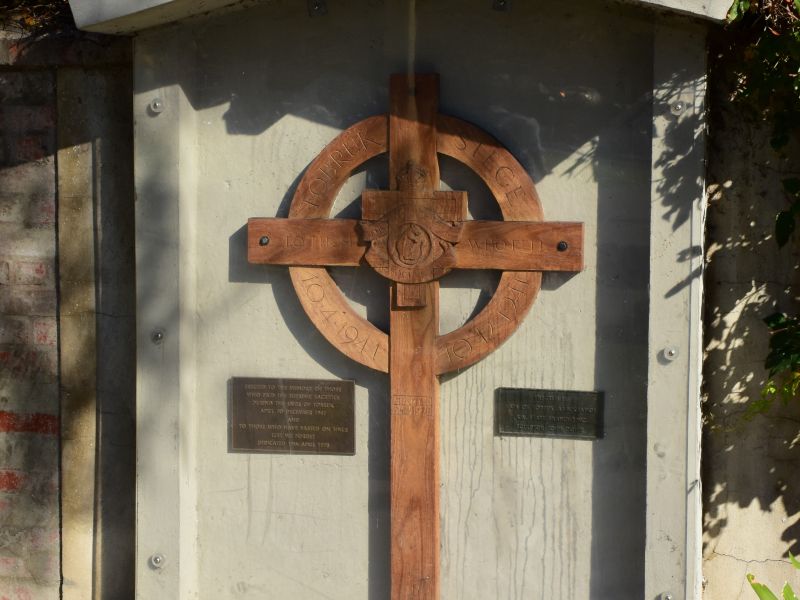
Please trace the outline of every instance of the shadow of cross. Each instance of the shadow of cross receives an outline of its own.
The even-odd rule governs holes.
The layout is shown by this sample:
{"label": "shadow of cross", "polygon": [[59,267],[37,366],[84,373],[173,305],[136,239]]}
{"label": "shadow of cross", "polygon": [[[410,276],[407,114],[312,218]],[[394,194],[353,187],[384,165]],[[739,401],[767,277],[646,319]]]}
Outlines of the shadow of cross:
{"label": "shadow of cross", "polygon": [[[520,324],[540,289],[541,271],[580,271],[583,267],[583,223],[542,222],[541,207],[532,180],[518,162],[496,140],[471,124],[438,113],[438,75],[393,75],[390,81],[390,115],[367,118],[339,135],[315,158],[298,186],[288,219],[253,218],[248,221],[248,259],[249,263],[288,265],[300,301],[312,321],[336,348],[358,362],[389,373],[391,402],[391,587],[393,600],[439,600],[439,374],[471,365],[501,344]],[[475,318],[450,334],[439,336],[438,279],[453,268],[503,270],[493,298]],[[325,266],[357,266],[366,262],[392,282],[389,336],[355,313],[327,273]],[[439,191],[438,152],[464,162],[482,178],[500,205],[504,221],[467,220],[467,193]],[[339,189],[357,166],[388,149],[391,191],[366,190],[362,195],[362,221],[327,218]]]}

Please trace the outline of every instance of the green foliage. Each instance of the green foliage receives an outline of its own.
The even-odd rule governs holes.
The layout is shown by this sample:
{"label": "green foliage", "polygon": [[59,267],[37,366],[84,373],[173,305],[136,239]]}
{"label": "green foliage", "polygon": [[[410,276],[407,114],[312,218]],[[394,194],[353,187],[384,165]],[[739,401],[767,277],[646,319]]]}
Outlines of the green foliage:
{"label": "green foliage", "polygon": [[[746,577],[752,588],[760,600],[781,600],[765,585],[755,581],[755,576],[747,573]],[[789,584],[785,583],[782,592],[782,600],[800,600]],[[800,570],[800,562],[789,552],[790,563],[797,569]]]}
{"label": "green foliage", "polygon": [[[739,66],[736,75],[737,85],[732,99],[754,119],[766,122],[771,126],[771,146],[779,154],[797,150],[800,143],[800,0],[735,0],[728,13],[729,30],[732,35],[728,51],[733,53]],[[770,378],[762,391],[761,398],[749,405],[748,416],[766,411],[779,396],[784,402],[799,398],[800,384],[800,319],[783,314],[776,314],[764,319],[771,334],[769,352],[765,362]],[[785,208],[779,211],[775,220],[775,238],[779,249],[797,240],[796,231],[800,230],[800,177],[790,177],[782,181],[787,203]]]}
{"label": "green foliage", "polygon": [[770,351],[765,362],[765,367],[769,369],[770,377],[785,371],[800,371],[800,318],[789,317],[782,313],[775,313],[764,320],[771,332]]}
{"label": "green foliage", "polygon": [[795,229],[795,223],[800,217],[800,178],[783,179],[783,186],[789,200],[790,205],[788,209],[783,210],[776,216],[776,241],[781,248],[789,241]]}
{"label": "green foliage", "polygon": [[775,399],[779,398],[785,403],[800,396],[800,317],[790,317],[783,313],[776,313],[771,315],[764,320],[771,333],[769,352],[765,361],[765,366],[768,370],[770,379],[762,390],[760,399],[749,403],[746,418],[751,418],[770,409]]}

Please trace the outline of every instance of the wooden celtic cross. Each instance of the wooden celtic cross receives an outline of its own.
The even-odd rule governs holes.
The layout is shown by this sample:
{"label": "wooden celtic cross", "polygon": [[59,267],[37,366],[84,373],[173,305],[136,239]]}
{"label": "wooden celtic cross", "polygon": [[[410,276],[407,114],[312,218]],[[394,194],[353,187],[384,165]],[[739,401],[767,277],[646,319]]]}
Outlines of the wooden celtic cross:
{"label": "wooden celtic cross", "polygon": [[[319,330],[339,351],[367,366],[390,374],[391,420],[391,583],[393,600],[439,600],[439,374],[469,366],[493,351],[517,329],[539,292],[542,271],[576,271],[582,269],[583,224],[542,221],[542,209],[532,180],[513,156],[488,134],[464,121],[437,113],[438,76],[418,74],[411,82],[406,75],[394,75],[390,82],[391,114],[368,118],[350,127],[330,143],[308,167],[293,198],[288,219],[254,218],[248,221],[248,259],[250,263],[289,265],[291,279],[305,311]],[[438,279],[453,269],[497,269],[503,272],[493,297],[474,319],[449,334],[439,336]],[[354,312],[324,267],[329,266],[357,266],[366,262],[392,282],[389,336]],[[468,221],[466,192],[440,191],[437,152],[463,162],[481,177],[499,204],[504,221]],[[361,220],[327,218],[339,190],[352,171],[372,157],[389,151],[390,191],[363,191]]]}

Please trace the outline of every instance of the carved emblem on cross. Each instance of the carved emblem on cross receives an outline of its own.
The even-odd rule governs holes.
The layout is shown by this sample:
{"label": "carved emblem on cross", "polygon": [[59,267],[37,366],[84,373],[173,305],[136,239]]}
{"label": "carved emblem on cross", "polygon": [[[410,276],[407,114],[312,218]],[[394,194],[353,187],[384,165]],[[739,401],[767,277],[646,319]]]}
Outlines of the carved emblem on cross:
{"label": "carved emblem on cross", "polygon": [[[542,271],[577,271],[583,269],[583,224],[543,221],[539,197],[527,172],[493,137],[467,122],[438,113],[438,77],[434,75],[394,75],[390,81],[390,113],[365,119],[344,131],[319,154],[306,171],[293,198],[288,219],[254,218],[248,221],[248,259],[250,263],[286,265],[304,310],[323,335],[339,350],[357,362],[390,374],[391,438],[391,524],[392,600],[439,600],[439,374],[471,366],[503,343],[518,328],[539,292]],[[453,269],[494,269],[504,271],[493,297],[474,319],[452,332],[439,336],[438,279]],[[327,272],[326,266],[357,266],[365,262],[392,282],[390,328],[388,335],[355,313]],[[500,206],[504,221],[468,220],[466,192],[440,191],[437,152],[465,163],[482,178]],[[327,218],[339,190],[353,170],[371,158],[389,151],[390,191],[364,190],[361,220]]]}

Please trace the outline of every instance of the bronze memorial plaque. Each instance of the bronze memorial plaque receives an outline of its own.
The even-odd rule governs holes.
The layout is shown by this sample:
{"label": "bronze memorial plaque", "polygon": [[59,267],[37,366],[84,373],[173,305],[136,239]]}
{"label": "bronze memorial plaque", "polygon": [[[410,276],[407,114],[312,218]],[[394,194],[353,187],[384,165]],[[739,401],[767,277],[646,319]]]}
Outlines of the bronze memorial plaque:
{"label": "bronze memorial plaque", "polygon": [[330,454],[355,455],[355,444],[354,381],[344,380],[287,379],[282,378],[231,378],[230,431],[230,450],[237,452],[256,452],[290,454]]}
{"label": "bronze memorial plaque", "polygon": [[551,390],[504,388],[497,388],[495,394],[495,434],[499,436],[531,436],[588,439],[603,438],[603,393]]}

